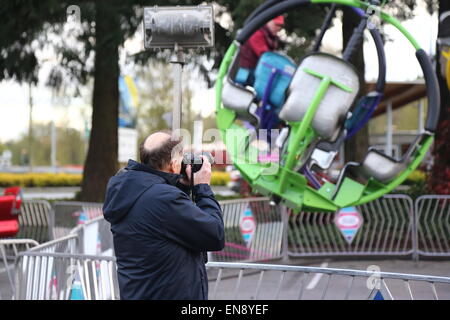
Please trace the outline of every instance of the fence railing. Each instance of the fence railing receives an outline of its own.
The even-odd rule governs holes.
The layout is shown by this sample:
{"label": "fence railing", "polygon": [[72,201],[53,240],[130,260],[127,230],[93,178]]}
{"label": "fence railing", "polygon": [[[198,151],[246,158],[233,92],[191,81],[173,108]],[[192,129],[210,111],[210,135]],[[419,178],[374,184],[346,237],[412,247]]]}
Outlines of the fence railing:
{"label": "fence railing", "polygon": [[95,255],[104,254],[112,256],[114,251],[113,241],[113,237],[110,228],[110,223],[103,218],[103,216],[98,216],[84,223],[77,226],[70,231],[70,235],[77,237],[78,245],[78,253],[89,254]]}
{"label": "fence railing", "polygon": [[[258,262],[276,259],[287,255],[291,257],[343,256],[413,256],[416,260],[420,257],[450,257],[450,196],[424,195],[414,201],[407,195],[391,194],[358,207],[363,222],[350,245],[344,238],[334,221],[335,213],[309,212],[292,213],[269,205],[267,198],[255,198],[226,201],[221,202],[225,227],[225,250],[209,253],[210,261],[223,262]],[[113,247],[109,223],[102,219],[102,203],[68,202],[56,202],[52,208],[48,202],[31,200],[23,202],[22,213],[19,218],[20,230],[16,238],[26,238],[33,239],[41,243],[69,235],[81,222],[95,220],[98,228],[99,240],[94,239],[95,245],[100,245],[102,252]],[[88,236],[80,229],[83,234],[79,239],[80,252],[96,253],[91,244],[89,250],[85,251],[84,239]]]}
{"label": "fence railing", "polygon": [[19,255],[15,265],[16,275],[16,300],[114,300],[119,298],[118,289],[115,258],[89,255],[77,255],[62,253],[30,252],[21,252]]}
{"label": "fence railing", "polygon": [[61,237],[61,238],[44,243],[36,246],[26,251],[31,252],[54,253],[64,253],[75,254],[79,253],[79,234],[70,234],[67,236]]}
{"label": "fence railing", "polygon": [[270,206],[267,198],[249,198],[245,199],[224,201],[220,202],[222,210],[225,230],[225,247],[222,251],[209,253],[209,257],[211,261],[265,261],[281,258],[282,254],[282,245],[283,225],[281,213],[276,207]]}
{"label": "fence railing", "polygon": [[[245,263],[209,262],[206,266],[208,271],[209,285],[209,299],[301,299],[353,299],[351,300],[381,298],[388,299],[450,299],[450,277],[441,277],[398,273],[374,272],[358,270]],[[111,300],[119,298],[115,257],[108,257],[84,255],[74,255],[61,253],[21,252],[16,262],[16,299],[59,300],[77,299],[94,300],[106,299]],[[319,275],[326,277],[317,285],[311,287],[308,283]]]}
{"label": "fence railing", "polygon": [[289,211],[288,226],[288,254],[293,257],[324,256],[385,255],[411,255],[413,251],[413,234],[414,210],[412,198],[405,195],[387,195],[369,203],[356,207],[362,218],[362,223],[353,240],[349,243],[345,239],[336,225],[335,220],[336,213],[324,212],[307,212],[293,213]]}
{"label": "fence railing", "polygon": [[80,222],[86,222],[102,215],[102,203],[95,203],[72,201],[61,201],[53,203],[53,207],[55,219],[53,225],[55,236],[57,238],[65,236],[69,234],[72,229],[78,226]]}
{"label": "fence railing", "polygon": [[13,278],[14,261],[20,252],[29,250],[38,244],[35,240],[29,239],[0,239],[0,283],[3,282],[3,278],[6,276],[8,279],[9,287],[1,286],[0,289],[0,299],[10,299],[14,294],[14,276]]}
{"label": "fence railing", "polygon": [[19,222],[20,228],[18,234],[13,238],[22,239],[32,239],[40,243],[51,240],[55,238],[53,225],[54,215],[51,205],[46,200],[24,200],[21,205],[21,213],[19,216]]}
{"label": "fence railing", "polygon": [[[302,213],[296,214],[270,206],[266,198],[247,199],[221,202],[227,243],[224,253],[212,252],[207,266],[210,282],[210,299],[371,299],[380,294],[386,299],[450,299],[450,278],[392,273],[323,268],[241,263],[245,261],[258,261],[279,258],[286,254],[297,257],[359,255],[384,255],[445,256],[450,255],[450,227],[449,222],[450,196],[422,196],[414,204],[409,197],[402,195],[390,195],[357,208],[364,220],[351,244],[347,243],[334,223],[334,213]],[[29,248],[24,252],[17,251],[15,286],[15,299],[119,299],[115,258],[100,255],[113,247],[109,223],[96,213],[92,219],[71,229],[65,237]],[[316,286],[309,285],[316,277],[326,277]],[[236,264],[223,261],[240,261]]]}
{"label": "fence railing", "polygon": [[[263,299],[283,299],[287,300],[294,299],[303,300],[316,299],[347,299],[356,300],[380,298],[392,300],[396,299],[405,300],[450,299],[450,277],[442,277],[396,273],[328,268],[279,265],[237,263],[222,263],[212,262],[207,264],[210,275],[210,299],[248,299],[252,300]],[[325,276],[318,286],[309,286],[317,276]]]}
{"label": "fence railing", "polygon": [[427,256],[450,257],[450,196],[446,195],[439,196],[437,195],[425,195],[418,198],[415,202],[415,236],[417,240],[417,245],[415,254],[416,258],[419,256]]}

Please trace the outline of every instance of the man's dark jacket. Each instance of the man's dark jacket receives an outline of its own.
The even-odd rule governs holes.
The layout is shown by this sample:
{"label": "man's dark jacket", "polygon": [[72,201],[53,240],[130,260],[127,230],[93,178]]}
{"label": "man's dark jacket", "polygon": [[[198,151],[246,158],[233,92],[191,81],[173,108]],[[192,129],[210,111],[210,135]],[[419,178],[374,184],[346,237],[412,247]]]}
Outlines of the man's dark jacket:
{"label": "man's dark jacket", "polygon": [[180,175],[167,173],[155,170],[145,165],[130,160],[126,169],[111,178],[107,187],[106,198],[103,209],[105,219],[110,222],[118,268],[118,278],[121,299],[207,299],[208,291],[207,277],[204,262],[204,251],[220,251],[224,246],[224,228],[221,210],[209,185],[201,184],[194,186],[193,191],[195,204],[190,200],[185,186],[179,183]]}

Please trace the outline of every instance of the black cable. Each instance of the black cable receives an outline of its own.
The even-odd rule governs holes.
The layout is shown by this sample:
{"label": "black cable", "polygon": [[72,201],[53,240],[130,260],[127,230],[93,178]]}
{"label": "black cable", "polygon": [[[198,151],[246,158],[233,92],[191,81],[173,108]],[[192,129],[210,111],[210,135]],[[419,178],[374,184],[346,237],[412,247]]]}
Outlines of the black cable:
{"label": "black cable", "polygon": [[353,55],[356,51],[359,45],[363,39],[364,32],[367,26],[368,19],[367,15],[361,19],[361,20],[358,26],[354,30],[352,35],[344,51],[343,56],[343,60],[348,61],[350,60]]}

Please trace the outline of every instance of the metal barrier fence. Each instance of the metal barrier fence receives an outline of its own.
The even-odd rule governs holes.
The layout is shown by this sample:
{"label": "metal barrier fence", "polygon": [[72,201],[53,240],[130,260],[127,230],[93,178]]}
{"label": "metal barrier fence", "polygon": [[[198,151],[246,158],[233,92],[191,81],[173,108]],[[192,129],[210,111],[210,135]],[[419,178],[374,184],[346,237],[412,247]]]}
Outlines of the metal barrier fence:
{"label": "metal barrier fence", "polygon": [[102,203],[94,203],[71,201],[61,201],[53,203],[53,207],[55,219],[53,225],[54,230],[55,238],[59,238],[68,235],[72,229],[76,227],[81,222],[86,222],[102,215]]}
{"label": "metal barrier fence", "polygon": [[[79,253],[78,238],[78,234],[72,234],[67,236],[41,244],[39,244],[35,241],[30,239],[16,239],[0,240],[0,251],[3,258],[3,263],[5,267],[5,271],[8,277],[10,287],[8,290],[6,287],[0,286],[1,290],[0,299],[11,298],[14,296],[15,287],[14,284],[14,278],[12,270],[14,267],[14,261],[20,252],[29,252],[33,253],[37,252],[45,254],[50,253],[62,253],[75,254]],[[1,282],[3,272],[1,269],[0,274],[0,284]],[[12,260],[12,264],[7,264],[7,260]],[[5,256],[7,252],[9,252],[9,256]]]}
{"label": "metal barrier fence", "polygon": [[293,257],[328,256],[342,256],[381,255],[385,256],[392,255],[399,256],[412,254],[414,249],[413,244],[413,224],[414,220],[413,201],[409,196],[396,194],[385,196],[369,203],[357,207],[362,223],[353,240],[349,244],[341,233],[335,222],[336,213],[324,212],[301,212],[297,214],[288,211],[288,226],[287,230],[288,254]]}
{"label": "metal barrier fence", "polygon": [[[213,270],[215,275],[210,274],[210,299],[229,299],[236,300],[240,299],[253,300],[261,299],[306,300],[313,299],[344,300],[380,299],[380,297],[387,300],[409,300],[450,299],[450,277],[442,277],[396,273],[378,272],[342,269],[280,265],[233,263],[222,263],[212,262],[207,264],[209,271]],[[319,274],[327,277],[316,286],[310,286],[308,282],[312,283]]]}
{"label": "metal barrier fence", "polygon": [[[372,299],[376,298],[393,299],[409,300],[418,299],[450,299],[450,277],[440,277],[408,274],[364,271],[356,270],[262,264],[210,262],[206,265],[210,284],[209,299],[298,299],[302,300],[315,299]],[[103,299],[119,299],[119,294],[115,258],[84,255],[74,255],[59,253],[21,252],[16,262],[16,299],[53,299],[57,300],[78,299],[94,300]],[[307,283],[314,280],[319,275],[327,277],[312,287]]]}
{"label": "metal barrier fence", "polygon": [[86,255],[74,255],[62,253],[24,252],[19,254],[15,267],[16,273],[16,300],[114,300],[119,298],[115,259],[114,257],[109,257]]}
{"label": "metal barrier fence", "polygon": [[1,257],[0,264],[0,284],[4,281],[5,275],[4,277],[4,273],[8,279],[9,287],[3,286],[0,287],[0,299],[7,299],[11,298],[14,294],[14,283],[12,270],[14,265],[12,262],[11,265],[8,261],[14,260],[19,253],[20,252],[30,250],[33,246],[37,246],[39,244],[37,242],[31,239],[4,239],[0,241],[0,253]]}
{"label": "metal barrier fence", "polygon": [[249,198],[245,199],[223,201],[219,202],[222,208],[225,231],[225,247],[222,251],[209,253],[209,261],[266,261],[282,257],[282,246],[283,224],[281,215],[276,207],[270,206],[267,198]]}
{"label": "metal barrier fence", "polygon": [[52,208],[48,202],[44,200],[24,200],[21,205],[21,213],[19,216],[19,222],[20,228],[18,234],[16,234],[14,238],[21,239],[32,239],[40,243],[54,239],[53,228],[53,224],[54,216]]}
{"label": "metal barrier fence", "polygon": [[415,255],[416,259],[421,256],[450,257],[450,196],[446,195],[439,196],[437,195],[425,195],[418,198],[415,202],[415,225],[416,223],[415,233],[417,241],[417,247]]}
{"label": "metal barrier fence", "polygon": [[76,235],[78,246],[78,253],[97,255],[107,255],[112,256],[114,252],[113,237],[110,228],[110,223],[103,218],[103,216],[97,216],[97,217],[77,226],[70,231],[70,235]]}
{"label": "metal barrier fence", "polygon": [[[223,251],[209,253],[210,261],[225,262],[233,262],[266,261],[288,255],[292,257],[335,256],[412,256],[416,259],[431,256],[450,257],[450,196],[427,195],[418,198],[414,203],[408,195],[392,194],[358,207],[363,222],[350,245],[345,239],[335,224],[335,213],[312,213],[302,212],[294,214],[288,211],[286,215],[280,208],[270,206],[266,198],[241,199],[221,202],[225,227],[226,246]],[[15,238],[24,238],[33,239],[41,243],[66,236],[81,222],[98,218],[98,227],[102,252],[113,247],[109,224],[102,219],[102,203],[70,202],[56,202],[52,208],[47,201],[24,201],[19,221],[21,226],[19,233]],[[79,245],[83,248],[84,234],[80,239]]]}
{"label": "metal barrier fence", "polygon": [[64,253],[75,254],[79,253],[79,234],[69,234],[68,236],[62,237],[58,239],[47,242],[36,246],[26,251],[30,252],[53,253]]}

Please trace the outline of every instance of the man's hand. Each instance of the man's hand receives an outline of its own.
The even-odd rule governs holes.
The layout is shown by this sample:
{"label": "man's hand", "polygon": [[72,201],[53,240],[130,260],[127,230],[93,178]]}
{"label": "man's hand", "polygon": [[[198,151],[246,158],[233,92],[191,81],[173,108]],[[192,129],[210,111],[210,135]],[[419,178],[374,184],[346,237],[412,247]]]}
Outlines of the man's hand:
{"label": "man's hand", "polygon": [[[198,172],[194,173],[194,185],[202,184],[206,184],[210,185],[211,175],[211,165],[208,158],[205,156],[201,155],[203,162],[201,169]],[[187,178],[190,179],[191,177],[191,169],[192,171],[191,165],[187,165],[186,170]]]}
{"label": "man's hand", "polygon": [[[189,186],[190,185],[190,181],[189,179],[191,178],[185,177],[183,174],[181,178],[181,179],[178,181],[182,184],[186,186]],[[191,168],[189,164],[186,169],[186,175],[188,171],[190,176],[190,168]]]}

